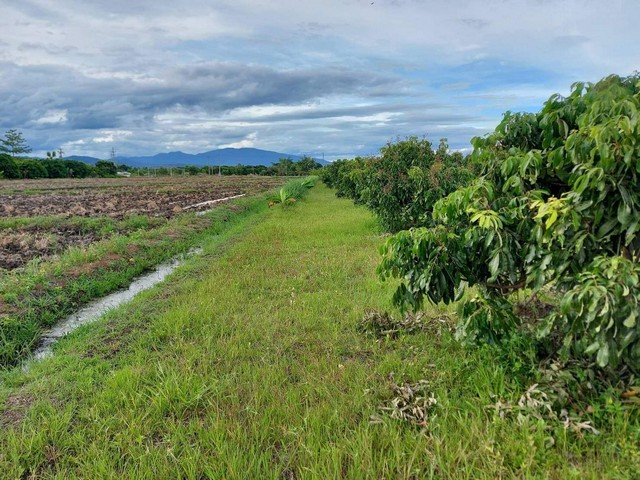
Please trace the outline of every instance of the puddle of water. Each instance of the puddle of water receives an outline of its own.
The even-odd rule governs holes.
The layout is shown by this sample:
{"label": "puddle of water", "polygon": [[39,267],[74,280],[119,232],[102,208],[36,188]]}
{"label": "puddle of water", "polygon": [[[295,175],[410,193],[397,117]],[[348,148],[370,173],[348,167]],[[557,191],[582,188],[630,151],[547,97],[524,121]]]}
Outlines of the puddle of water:
{"label": "puddle of water", "polygon": [[[241,194],[239,195],[233,196],[220,199],[216,200],[209,201],[187,207],[184,209],[190,208],[207,205],[215,204],[221,202],[235,199],[240,198],[246,196],[246,194]],[[197,216],[202,216],[213,211],[215,209],[208,209],[203,211],[199,211],[194,214]]]}
{"label": "puddle of water", "polygon": [[184,207],[184,211],[192,208],[196,208],[207,205],[215,205],[215,204],[235,199],[240,198],[246,196],[246,194],[238,194],[240,195],[236,195],[222,198],[213,200],[206,201],[191,205]]}
{"label": "puddle of water", "polygon": [[156,266],[154,271],[139,277],[134,280],[126,290],[117,291],[105,297],[94,301],[62,320],[51,329],[43,334],[33,355],[34,359],[38,360],[51,356],[53,352],[53,345],[60,339],[82,325],[96,321],[109,310],[119,306],[133,299],[137,294],[154,286],[162,281],[171,273],[184,262],[187,257],[200,254],[203,249],[197,248],[169,262]]}

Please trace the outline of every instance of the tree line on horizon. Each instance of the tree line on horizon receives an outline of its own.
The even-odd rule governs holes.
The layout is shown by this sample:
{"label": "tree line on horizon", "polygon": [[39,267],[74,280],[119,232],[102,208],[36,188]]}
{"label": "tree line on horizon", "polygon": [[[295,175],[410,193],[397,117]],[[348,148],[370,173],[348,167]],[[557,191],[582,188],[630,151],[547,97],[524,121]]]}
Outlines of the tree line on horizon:
{"label": "tree line on horizon", "polygon": [[182,167],[133,167],[107,160],[98,160],[95,165],[76,160],[65,159],[53,152],[48,152],[45,159],[20,156],[32,152],[21,132],[11,129],[5,133],[4,138],[0,139],[0,178],[13,179],[66,178],[109,177],[117,176],[119,172],[126,172],[131,175],[140,176],[158,176],[216,174],[223,175],[303,176],[322,169],[322,165],[308,155],[297,161],[282,157],[277,163],[269,166],[263,165],[245,165],[199,166],[189,165]]}

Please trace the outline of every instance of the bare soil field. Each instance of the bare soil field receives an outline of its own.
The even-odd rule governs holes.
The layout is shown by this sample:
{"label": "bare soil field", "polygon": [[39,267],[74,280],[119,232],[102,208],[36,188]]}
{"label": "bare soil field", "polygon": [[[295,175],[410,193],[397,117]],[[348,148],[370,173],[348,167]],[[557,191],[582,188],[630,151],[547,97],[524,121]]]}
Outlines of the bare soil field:
{"label": "bare soil field", "polygon": [[259,193],[273,188],[283,183],[283,179],[278,177],[248,176],[175,176],[171,177],[141,177],[98,179],[48,179],[13,181],[6,180],[0,181],[0,217],[59,215],[68,216],[100,216],[104,215],[114,218],[123,218],[130,215],[141,214],[150,216],[170,218],[182,212],[184,208],[202,202],[243,194]]}
{"label": "bare soil field", "polygon": [[175,176],[169,177],[92,178],[84,179],[0,180],[0,270],[11,270],[22,266],[35,257],[46,257],[63,251],[71,246],[84,247],[116,233],[125,234],[135,230],[154,228],[183,213],[210,209],[213,205],[191,206],[204,202],[245,194],[257,194],[274,188],[284,183],[284,179],[279,177],[239,176]]}

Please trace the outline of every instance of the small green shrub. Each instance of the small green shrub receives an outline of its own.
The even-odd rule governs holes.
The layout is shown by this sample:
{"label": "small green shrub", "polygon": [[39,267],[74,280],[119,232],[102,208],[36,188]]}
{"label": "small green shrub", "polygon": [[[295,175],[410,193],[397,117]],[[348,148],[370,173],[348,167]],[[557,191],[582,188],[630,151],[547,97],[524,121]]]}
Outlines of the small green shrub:
{"label": "small green shrub", "polygon": [[275,197],[270,200],[269,205],[272,206],[278,204],[284,207],[293,203],[305,197],[309,189],[313,187],[318,179],[319,177],[311,176],[303,179],[296,179],[288,181],[284,186],[279,189]]}
{"label": "small green shrub", "polygon": [[442,140],[437,150],[433,150],[432,145],[428,140],[411,137],[389,144],[382,148],[380,157],[358,158],[351,160],[338,160],[323,170],[323,179],[328,186],[336,189],[336,195],[351,198],[356,203],[364,204],[376,214],[384,230],[394,232],[418,226],[432,225],[431,211],[435,202],[460,186],[468,183],[474,176],[474,170],[460,152],[450,152],[446,140]]}

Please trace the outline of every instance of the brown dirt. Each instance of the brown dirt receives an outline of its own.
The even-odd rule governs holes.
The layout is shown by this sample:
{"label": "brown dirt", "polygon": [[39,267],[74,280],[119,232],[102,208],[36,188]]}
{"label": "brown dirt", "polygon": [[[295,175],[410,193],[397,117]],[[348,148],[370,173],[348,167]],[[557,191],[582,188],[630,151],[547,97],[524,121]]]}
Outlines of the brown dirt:
{"label": "brown dirt", "polygon": [[[114,218],[121,218],[134,214],[171,218],[181,213],[184,208],[198,203],[243,194],[254,194],[274,188],[282,184],[284,179],[277,177],[241,176],[218,177],[214,176],[195,176],[191,177],[139,177],[111,179],[56,179],[42,180],[0,181],[0,217],[56,215],[67,216],[108,216]],[[212,207],[206,205],[189,211],[205,210]]]}
{"label": "brown dirt", "polygon": [[5,402],[5,410],[0,413],[0,427],[11,427],[19,425],[25,416],[27,411],[35,401],[35,399],[32,395],[16,393],[9,396]]}
{"label": "brown dirt", "polygon": [[[280,186],[284,180],[278,177],[240,176],[219,177],[215,176],[176,177],[149,177],[102,179],[0,180],[0,218],[44,216],[58,216],[65,218],[74,216],[123,218],[133,215],[142,215],[168,219],[182,214],[184,208],[201,202],[243,194],[255,194]],[[82,231],[70,225],[62,224],[52,229],[46,229],[36,225],[0,230],[0,270],[10,270],[21,267],[35,257],[45,258],[59,253],[73,246],[83,248],[105,237],[99,233]],[[189,208],[189,212],[211,209],[211,204],[196,208]],[[77,274],[90,273],[101,265],[88,265],[88,272],[76,272]],[[131,256],[137,252],[126,252]]]}
{"label": "brown dirt", "polygon": [[77,278],[83,275],[90,275],[101,269],[107,269],[115,263],[122,260],[123,256],[113,253],[109,253],[102,259],[84,264],[72,270],[65,275],[68,277]]}
{"label": "brown dirt", "polygon": [[6,314],[12,313],[13,312],[15,307],[12,306],[8,304],[1,298],[0,299],[0,316]]}
{"label": "brown dirt", "polygon": [[515,307],[516,315],[524,320],[529,324],[534,324],[551,313],[554,308],[554,306],[541,300],[535,295],[526,301],[518,303]]}
{"label": "brown dirt", "polygon": [[70,229],[54,229],[47,232],[36,231],[32,233],[27,229],[3,231],[0,240],[0,269],[12,269],[24,266],[31,258],[50,256],[72,246],[86,247],[99,239],[95,233],[80,233]]}

